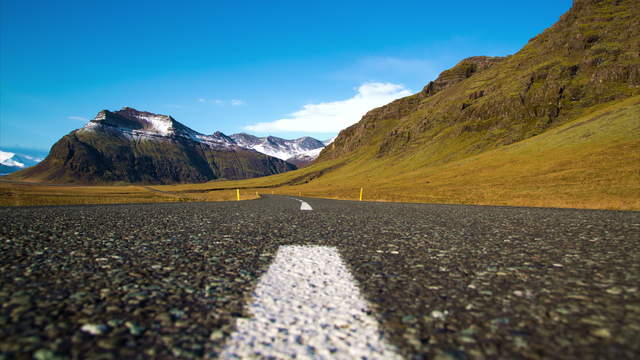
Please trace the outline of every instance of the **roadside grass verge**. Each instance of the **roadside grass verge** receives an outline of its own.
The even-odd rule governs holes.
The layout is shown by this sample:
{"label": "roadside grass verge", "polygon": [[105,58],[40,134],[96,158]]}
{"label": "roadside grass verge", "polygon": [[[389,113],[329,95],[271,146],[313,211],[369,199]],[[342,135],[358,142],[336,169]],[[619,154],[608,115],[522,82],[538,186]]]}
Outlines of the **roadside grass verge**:
{"label": "roadside grass verge", "polygon": [[[96,186],[56,185],[36,183],[30,184],[6,182],[0,182],[0,206],[25,206],[58,205],[99,204],[146,203],[171,202],[200,201],[236,201],[236,190],[184,193],[154,191],[154,187],[150,186]],[[249,192],[241,190],[241,200],[257,199],[255,192]]]}

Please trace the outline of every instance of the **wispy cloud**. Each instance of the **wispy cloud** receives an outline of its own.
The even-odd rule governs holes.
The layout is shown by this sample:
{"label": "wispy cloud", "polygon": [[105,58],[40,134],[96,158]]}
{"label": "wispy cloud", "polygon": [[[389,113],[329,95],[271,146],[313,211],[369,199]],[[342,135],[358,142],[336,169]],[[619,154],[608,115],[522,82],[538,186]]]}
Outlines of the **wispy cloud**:
{"label": "wispy cloud", "polygon": [[356,81],[368,81],[384,79],[396,82],[425,84],[436,78],[443,68],[441,59],[413,58],[407,58],[388,56],[369,56],[358,59],[347,67],[332,73],[332,76],[338,79]]}
{"label": "wispy cloud", "polygon": [[228,100],[220,99],[214,98],[216,99],[199,98],[198,97],[197,102],[204,104],[214,104],[220,106],[230,105],[233,106],[238,106],[245,105],[246,101],[238,99],[232,99]]}
{"label": "wispy cloud", "polygon": [[68,116],[67,118],[71,120],[81,121],[85,122],[89,120],[85,117],[79,116]]}
{"label": "wispy cloud", "polygon": [[363,84],[357,88],[357,92],[353,97],[343,100],[304,105],[301,109],[293,113],[289,117],[269,122],[256,123],[245,127],[245,129],[251,131],[276,133],[281,132],[292,132],[335,133],[359,121],[362,116],[370,110],[388,103],[396,99],[410,95],[411,91],[402,85],[390,83],[371,82]]}
{"label": "wispy cloud", "polygon": [[429,71],[434,68],[434,63],[426,59],[408,58],[404,58],[385,56],[387,57],[366,57],[359,60],[357,65],[370,69],[381,71],[386,71],[410,73],[424,73]]}

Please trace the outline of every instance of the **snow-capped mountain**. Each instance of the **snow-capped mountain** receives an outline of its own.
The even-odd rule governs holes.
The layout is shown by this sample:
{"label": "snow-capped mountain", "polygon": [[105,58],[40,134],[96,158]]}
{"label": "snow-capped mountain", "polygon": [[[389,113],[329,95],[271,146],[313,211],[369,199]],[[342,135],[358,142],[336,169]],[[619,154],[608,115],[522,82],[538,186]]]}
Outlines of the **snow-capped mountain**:
{"label": "snow-capped mountain", "polygon": [[285,160],[295,165],[299,168],[301,168],[309,165],[315,161],[323,149],[334,141],[336,137],[334,137],[329,139],[322,142],[323,146],[319,148],[312,149],[295,155]]}
{"label": "snow-capped mountain", "polygon": [[239,146],[250,149],[285,160],[298,166],[298,167],[307,165],[313,161],[318,156],[320,152],[325,146],[323,142],[311,137],[302,137],[297,139],[289,140],[273,136],[263,137],[258,137],[244,133],[239,133],[230,136]]}
{"label": "snow-capped mountain", "polygon": [[6,151],[0,150],[0,175],[4,175],[29,167],[35,165],[43,160],[44,156],[39,154],[38,155],[32,154],[31,155],[12,151]]}
{"label": "snow-capped mountain", "polygon": [[294,170],[295,166],[282,160],[237,145],[234,140],[220,132],[208,135],[197,132],[175,120],[171,116],[156,114],[126,107],[117,111],[102,110],[83,127],[73,131],[56,142],[45,160],[30,168],[11,174],[9,178],[68,183],[117,183],[121,182],[163,184],[187,182],[201,182],[217,179],[242,179],[269,175]]}

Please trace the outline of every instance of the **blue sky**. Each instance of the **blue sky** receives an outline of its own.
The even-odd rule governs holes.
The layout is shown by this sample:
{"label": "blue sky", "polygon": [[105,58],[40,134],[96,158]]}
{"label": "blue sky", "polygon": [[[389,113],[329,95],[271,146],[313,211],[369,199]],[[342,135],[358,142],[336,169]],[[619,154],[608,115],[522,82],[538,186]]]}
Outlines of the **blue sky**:
{"label": "blue sky", "polygon": [[531,38],[553,24],[571,5],[571,0],[541,0],[534,2],[492,1],[246,1],[174,1],[0,0],[0,147],[48,148],[63,135],[81,126],[102,109],[116,110],[126,106],[169,115],[197,131],[208,133],[218,130],[229,134],[244,131],[260,135],[272,134],[283,137],[310,135],[322,139],[335,135],[340,122],[348,121],[365,107],[382,105],[394,98],[418,91],[441,72],[466,57],[478,55],[506,55],[516,52]]}

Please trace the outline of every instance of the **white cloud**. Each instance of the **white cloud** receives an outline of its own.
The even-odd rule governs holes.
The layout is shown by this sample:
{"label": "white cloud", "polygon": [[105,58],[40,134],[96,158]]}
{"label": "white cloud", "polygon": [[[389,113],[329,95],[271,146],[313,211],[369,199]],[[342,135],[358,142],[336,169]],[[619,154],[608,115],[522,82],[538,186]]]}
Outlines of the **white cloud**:
{"label": "white cloud", "polygon": [[281,132],[335,133],[359,121],[364,114],[372,109],[386,104],[396,99],[410,95],[411,91],[398,84],[388,83],[370,82],[361,85],[354,96],[345,100],[304,105],[302,109],[295,112],[288,117],[270,122],[262,122],[247,126],[244,129],[251,131],[276,133]]}
{"label": "white cloud", "polygon": [[230,102],[232,106],[240,106],[246,104],[246,102],[242,100],[236,99],[231,99]]}
{"label": "white cloud", "polygon": [[89,120],[88,119],[84,117],[80,116],[68,116],[67,118],[71,120],[81,121],[85,122]]}

